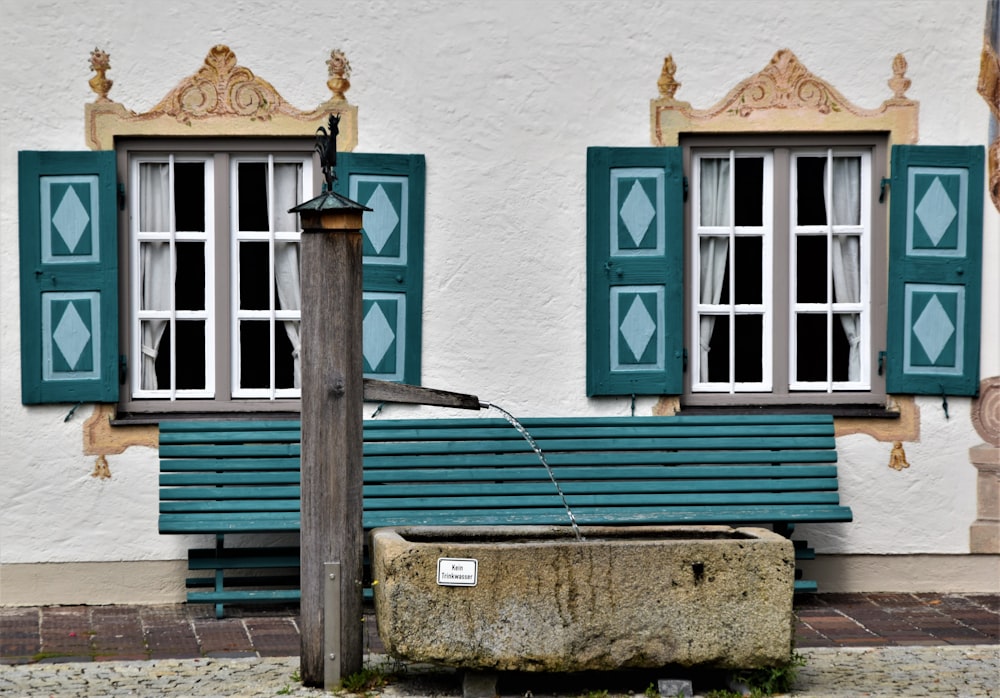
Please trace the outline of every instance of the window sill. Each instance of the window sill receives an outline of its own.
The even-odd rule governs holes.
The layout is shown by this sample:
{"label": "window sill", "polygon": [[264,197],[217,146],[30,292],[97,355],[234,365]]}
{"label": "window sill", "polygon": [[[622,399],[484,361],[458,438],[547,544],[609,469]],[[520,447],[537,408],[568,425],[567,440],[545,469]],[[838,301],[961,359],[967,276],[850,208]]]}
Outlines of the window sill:
{"label": "window sill", "polygon": [[157,425],[162,422],[184,420],[222,421],[235,419],[246,420],[300,420],[300,415],[299,411],[247,412],[215,412],[199,411],[162,413],[124,412],[118,411],[109,421],[112,426],[128,426]]}
{"label": "window sill", "polygon": [[884,405],[874,404],[807,405],[803,404],[746,405],[740,406],[731,405],[721,406],[697,406],[685,405],[682,402],[679,414],[689,415],[732,414],[828,414],[834,417],[843,417],[877,419],[899,419],[901,412],[887,409]]}

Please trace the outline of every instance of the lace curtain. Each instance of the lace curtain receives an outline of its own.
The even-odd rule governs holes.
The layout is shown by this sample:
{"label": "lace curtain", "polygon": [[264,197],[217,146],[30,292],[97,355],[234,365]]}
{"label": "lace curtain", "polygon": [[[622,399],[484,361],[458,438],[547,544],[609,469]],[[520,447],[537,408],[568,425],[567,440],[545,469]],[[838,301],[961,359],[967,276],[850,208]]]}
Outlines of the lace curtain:
{"label": "lace curtain", "polygon": [[[274,247],[274,260],[275,278],[279,307],[283,310],[301,311],[300,269],[299,260],[299,243],[288,241],[276,241]],[[298,230],[298,215],[287,211],[298,204],[301,188],[301,166],[297,164],[274,164],[274,231],[279,232],[292,232]],[[284,320],[283,326],[292,348],[294,366],[293,371],[293,387],[300,388],[301,377],[300,356],[300,322],[296,320]]]}
{"label": "lace curtain", "polygon": [[[730,188],[729,179],[730,163],[728,159],[702,159],[700,165],[700,226],[730,226]],[[701,303],[718,304],[726,275],[729,238],[722,236],[706,236],[700,238],[700,280],[699,299]],[[715,315],[701,315],[699,322],[699,338],[700,360],[699,380],[706,383],[709,379],[708,354],[716,320]]]}
{"label": "lace curtain", "polygon": [[[824,179],[832,178],[832,201],[830,207],[832,225],[858,225],[860,221],[860,157],[833,158],[831,172],[824,168]],[[856,303],[860,301],[860,235],[834,235],[832,239],[832,263],[834,294],[836,303]],[[848,381],[855,382],[860,380],[860,313],[842,313],[838,315],[849,344]]]}
{"label": "lace curtain", "polygon": [[[166,163],[140,163],[140,175],[139,229],[143,232],[165,232],[170,230],[171,193],[170,188],[170,166]],[[162,241],[140,242],[141,288],[141,309],[146,310],[171,310],[171,290],[174,281],[171,271],[171,248],[169,242]],[[141,389],[146,390],[157,390],[156,361],[164,333],[168,323],[168,319],[149,319],[140,322],[142,363],[141,376]]]}

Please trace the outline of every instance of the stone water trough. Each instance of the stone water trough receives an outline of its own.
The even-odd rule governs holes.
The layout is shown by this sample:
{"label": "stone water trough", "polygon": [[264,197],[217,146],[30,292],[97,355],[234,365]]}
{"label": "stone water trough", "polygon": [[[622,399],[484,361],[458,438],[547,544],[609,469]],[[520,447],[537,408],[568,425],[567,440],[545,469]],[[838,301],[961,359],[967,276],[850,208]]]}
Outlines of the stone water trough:
{"label": "stone water trough", "polygon": [[564,672],[701,665],[722,668],[755,668],[786,663],[792,653],[794,554],[792,542],[765,529],[712,526],[582,527],[583,540],[577,540],[569,527],[409,527],[377,529],[371,533],[375,607],[380,637],[388,653],[398,658],[481,671],[531,671]]}

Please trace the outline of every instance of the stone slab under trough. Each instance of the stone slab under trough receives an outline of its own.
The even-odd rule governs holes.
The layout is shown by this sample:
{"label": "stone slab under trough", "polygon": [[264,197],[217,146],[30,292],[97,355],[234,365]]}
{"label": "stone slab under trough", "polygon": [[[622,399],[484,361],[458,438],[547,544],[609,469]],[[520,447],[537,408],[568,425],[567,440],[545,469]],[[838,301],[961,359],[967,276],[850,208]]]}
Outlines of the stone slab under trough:
{"label": "stone slab under trough", "polygon": [[477,670],[565,672],[659,667],[668,665],[755,668],[785,663],[792,653],[793,623],[794,549],[790,541],[765,529],[718,526],[648,526],[640,527],[583,527],[584,540],[577,540],[569,527],[405,527],[374,530],[371,535],[375,609],[380,636],[388,653],[403,659]]}

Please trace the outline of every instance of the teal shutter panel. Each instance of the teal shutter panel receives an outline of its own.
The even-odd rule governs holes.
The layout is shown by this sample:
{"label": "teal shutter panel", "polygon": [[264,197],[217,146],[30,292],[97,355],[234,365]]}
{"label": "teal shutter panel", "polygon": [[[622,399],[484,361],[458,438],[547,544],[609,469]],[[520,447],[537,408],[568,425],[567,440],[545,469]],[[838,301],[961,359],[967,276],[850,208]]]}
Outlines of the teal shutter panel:
{"label": "teal shutter panel", "polygon": [[682,389],[683,351],[683,180],[680,148],[588,148],[587,205],[587,395],[678,394]]}
{"label": "teal shutter panel", "polygon": [[894,146],[892,154],[890,241],[887,391],[898,394],[975,395],[978,389],[981,297],[981,275],[984,151],[983,147],[921,146]]}
{"label": "teal shutter panel", "polygon": [[19,153],[19,224],[22,403],[29,404],[68,402],[114,402],[118,400],[118,353],[116,169],[114,152],[45,152],[23,151]]}
{"label": "teal shutter panel", "polygon": [[420,384],[421,364],[425,173],[425,161],[423,155],[392,155],[347,152],[338,154],[336,191],[372,209],[363,215],[363,349],[365,377],[416,384]]}

